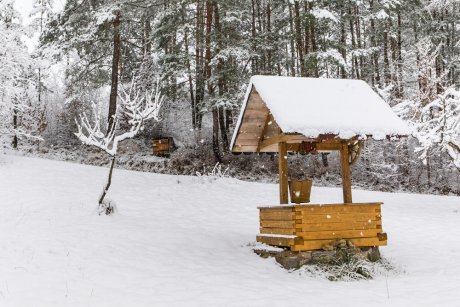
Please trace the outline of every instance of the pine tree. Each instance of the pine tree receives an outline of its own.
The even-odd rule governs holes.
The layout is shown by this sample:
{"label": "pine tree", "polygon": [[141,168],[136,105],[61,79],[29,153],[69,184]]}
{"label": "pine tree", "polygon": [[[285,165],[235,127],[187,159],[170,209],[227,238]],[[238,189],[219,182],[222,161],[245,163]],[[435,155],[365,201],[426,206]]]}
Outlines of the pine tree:
{"label": "pine tree", "polygon": [[19,14],[14,9],[12,0],[0,0],[0,118],[0,128],[3,135],[7,135],[12,137],[12,147],[17,149],[19,140],[21,137],[33,137],[32,132],[27,129],[31,120],[28,113],[31,107],[29,100],[29,92],[34,85],[34,81],[32,77],[32,69],[34,66],[34,62],[23,41],[22,37],[28,34],[27,30],[22,26]]}

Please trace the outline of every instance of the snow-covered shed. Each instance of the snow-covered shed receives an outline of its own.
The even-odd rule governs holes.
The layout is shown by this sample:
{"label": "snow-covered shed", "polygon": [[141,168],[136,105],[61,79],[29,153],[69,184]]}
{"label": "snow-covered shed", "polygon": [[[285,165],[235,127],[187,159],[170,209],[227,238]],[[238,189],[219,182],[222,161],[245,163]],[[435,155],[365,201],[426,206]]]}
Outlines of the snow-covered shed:
{"label": "snow-covered shed", "polygon": [[[358,159],[363,141],[370,137],[377,140],[388,139],[396,140],[411,133],[410,129],[392,110],[390,106],[362,80],[328,79],[270,76],[253,76],[250,81],[238,121],[232,138],[231,149],[232,153],[255,152],[277,152],[279,167],[279,189],[281,205],[259,207],[260,211],[260,235],[256,238],[260,242],[277,246],[286,246],[295,251],[319,249],[337,239],[347,239],[356,246],[363,247],[386,245],[387,237],[382,231],[381,214],[381,202],[365,203],[353,203],[352,198],[350,165]],[[309,190],[312,185],[289,182],[287,152],[309,152],[339,151],[343,191],[343,204],[305,205],[309,200]],[[298,201],[300,194],[307,195],[303,204]],[[289,184],[291,188],[291,202],[297,203],[289,207]]]}

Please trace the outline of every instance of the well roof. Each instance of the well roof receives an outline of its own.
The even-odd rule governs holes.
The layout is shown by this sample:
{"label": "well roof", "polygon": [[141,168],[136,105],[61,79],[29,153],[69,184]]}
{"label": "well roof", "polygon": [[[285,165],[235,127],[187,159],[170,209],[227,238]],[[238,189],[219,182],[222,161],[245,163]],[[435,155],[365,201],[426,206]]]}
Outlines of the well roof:
{"label": "well roof", "polygon": [[[240,114],[231,143],[231,150],[235,152],[255,152],[260,150],[260,142],[280,134],[299,134],[312,139],[325,135],[333,135],[341,139],[349,139],[353,137],[365,138],[371,137],[377,140],[397,136],[404,136],[410,134],[410,130],[404,121],[399,118],[385,101],[364,81],[348,79],[330,79],[274,76],[253,76],[250,81]],[[272,149],[263,151],[277,151]]]}

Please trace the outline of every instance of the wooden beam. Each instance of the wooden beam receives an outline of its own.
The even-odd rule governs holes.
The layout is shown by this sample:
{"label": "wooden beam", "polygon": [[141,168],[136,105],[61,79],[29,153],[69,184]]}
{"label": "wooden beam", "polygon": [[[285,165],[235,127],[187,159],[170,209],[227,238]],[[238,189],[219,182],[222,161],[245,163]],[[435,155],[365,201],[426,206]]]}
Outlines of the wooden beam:
{"label": "wooden beam", "polygon": [[288,204],[288,171],[287,150],[287,146],[286,142],[281,142],[279,143],[278,143],[279,177],[279,186],[280,200],[280,204]]}
{"label": "wooden beam", "polygon": [[342,181],[343,193],[343,197],[344,203],[352,203],[351,179],[351,175],[349,161],[349,155],[347,142],[342,142],[341,147],[340,153],[341,167]]}
{"label": "wooden beam", "polygon": [[341,150],[342,146],[343,145],[339,142],[320,142],[316,144],[316,149],[319,151],[328,151]]}
{"label": "wooden beam", "polygon": [[300,134],[287,134],[281,133],[281,134],[268,138],[262,141],[260,145],[260,149],[262,149],[281,142],[284,142],[299,143],[303,141],[314,141],[317,139],[310,139]]}
{"label": "wooden beam", "polygon": [[[334,142],[329,141],[323,142],[315,140],[311,142],[315,143],[315,147],[317,151],[328,151],[326,152],[333,151],[340,151],[342,147],[341,143],[336,141]],[[287,150],[293,152],[299,152],[301,143],[288,143],[287,146]],[[264,147],[267,148],[269,147]]]}
{"label": "wooden beam", "polygon": [[259,139],[257,150],[257,152],[260,152],[260,148],[261,144],[264,140],[264,136],[267,130],[268,124],[272,119],[271,113],[268,113],[265,120],[265,125],[264,123],[263,129],[261,135]]}

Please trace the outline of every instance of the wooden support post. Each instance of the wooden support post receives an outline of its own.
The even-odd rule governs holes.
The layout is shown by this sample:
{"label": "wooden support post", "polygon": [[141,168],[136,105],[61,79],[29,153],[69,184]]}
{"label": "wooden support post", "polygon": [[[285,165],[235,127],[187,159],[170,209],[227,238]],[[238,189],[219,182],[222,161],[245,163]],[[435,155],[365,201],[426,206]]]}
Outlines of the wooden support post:
{"label": "wooden support post", "polygon": [[341,148],[340,152],[341,164],[342,184],[343,188],[343,199],[344,203],[352,203],[351,179],[351,174],[350,170],[349,157],[348,144],[345,142],[343,142]]}
{"label": "wooden support post", "polygon": [[288,204],[288,171],[287,150],[287,146],[286,142],[282,142],[278,143],[278,149],[279,171],[279,179],[280,199],[280,204]]}

